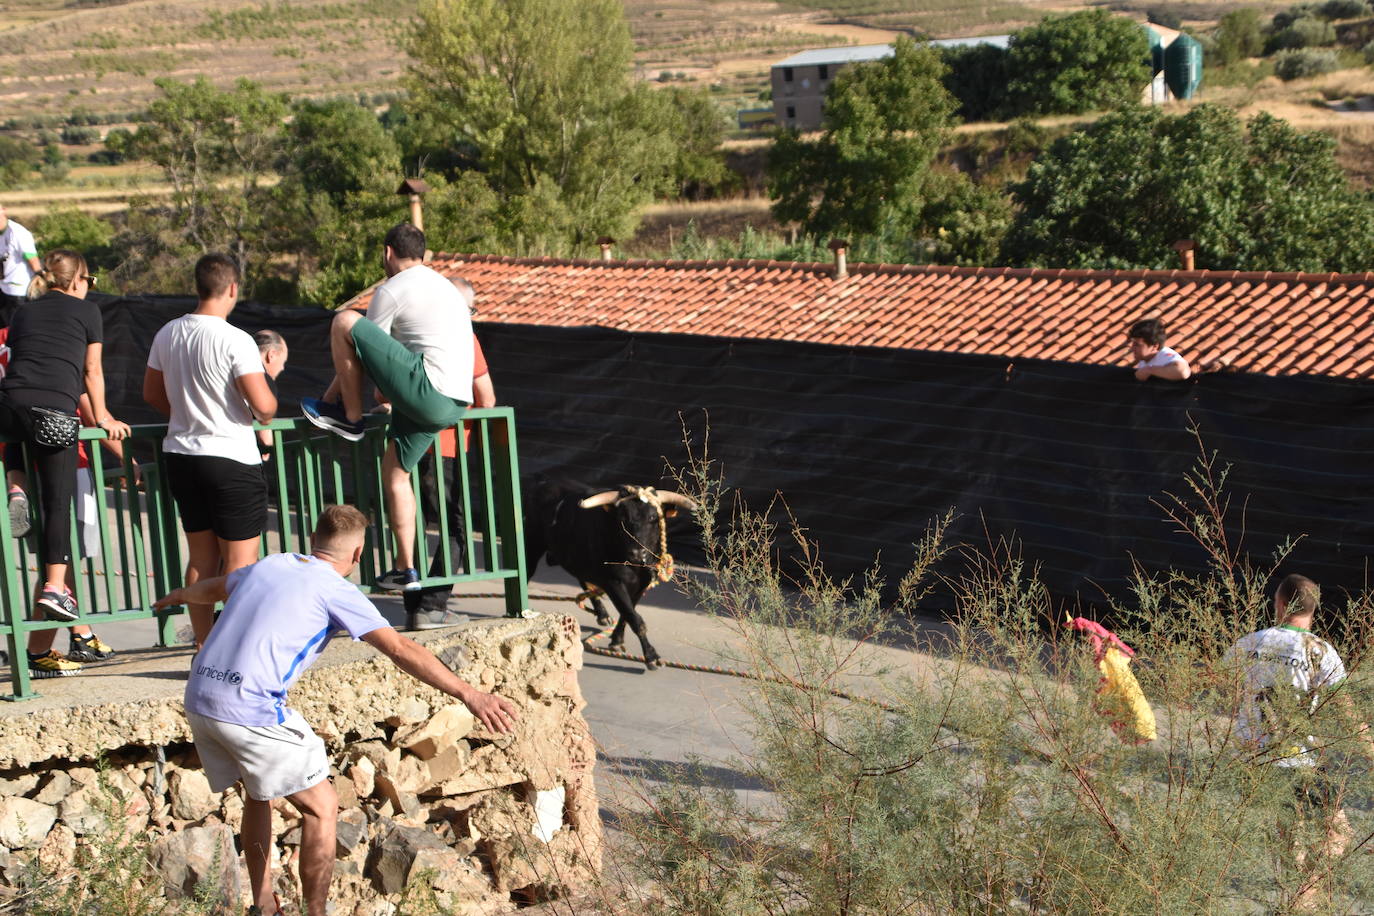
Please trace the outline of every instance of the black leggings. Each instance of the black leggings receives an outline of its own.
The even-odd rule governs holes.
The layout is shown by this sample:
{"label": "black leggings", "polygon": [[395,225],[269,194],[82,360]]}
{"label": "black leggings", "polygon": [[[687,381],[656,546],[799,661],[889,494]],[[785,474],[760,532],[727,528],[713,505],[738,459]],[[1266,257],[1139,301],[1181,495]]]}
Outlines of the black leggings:
{"label": "black leggings", "polygon": [[22,450],[27,450],[38,477],[43,535],[40,558],[43,564],[71,563],[71,533],[70,529],[72,502],[76,484],[77,447],[53,448],[41,445],[32,440],[33,423],[27,404],[19,403],[5,392],[0,392],[0,434],[10,440],[5,446],[4,463],[6,471],[23,470]]}

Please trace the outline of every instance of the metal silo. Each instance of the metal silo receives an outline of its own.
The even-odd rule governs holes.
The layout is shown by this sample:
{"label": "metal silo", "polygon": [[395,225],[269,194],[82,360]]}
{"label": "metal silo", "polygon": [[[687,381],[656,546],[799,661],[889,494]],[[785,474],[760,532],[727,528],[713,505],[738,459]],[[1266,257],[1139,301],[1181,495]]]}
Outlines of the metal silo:
{"label": "metal silo", "polygon": [[1187,34],[1181,34],[1164,51],[1164,65],[1165,81],[1175,98],[1185,100],[1192,98],[1201,83],[1203,69],[1203,51],[1200,43]]}

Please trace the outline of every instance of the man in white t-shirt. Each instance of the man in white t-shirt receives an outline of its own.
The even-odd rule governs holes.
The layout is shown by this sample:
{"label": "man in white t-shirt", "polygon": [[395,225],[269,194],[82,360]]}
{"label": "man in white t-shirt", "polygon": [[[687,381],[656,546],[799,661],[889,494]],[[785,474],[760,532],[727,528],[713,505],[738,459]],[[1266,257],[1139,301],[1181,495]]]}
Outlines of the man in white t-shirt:
{"label": "man in white t-shirt", "polygon": [[392,590],[418,590],[421,580],[415,566],[416,533],[414,493],[410,475],[434,440],[434,433],[457,424],[472,401],[473,339],[468,301],[447,278],[424,265],[425,240],[421,230],[405,222],[391,229],[384,238],[383,263],[389,279],[375,291],[366,318],[349,308],[336,315],[331,328],[331,347],[336,376],[322,399],[304,398],[301,402],[304,416],[316,425],[356,442],[363,437],[363,380],[365,374],[393,407],[382,471],[390,524],[396,540],[396,567],[378,578],[377,586]]}
{"label": "man in white t-shirt", "polygon": [[[1319,602],[1319,587],[1309,578],[1294,574],[1281,580],[1273,600],[1276,625],[1242,637],[1225,653],[1223,665],[1240,672],[1239,694],[1234,711],[1236,735],[1267,763],[1292,775],[1298,814],[1319,817],[1324,829],[1318,856],[1322,859],[1342,856],[1350,837],[1350,824],[1341,806],[1339,788],[1333,783],[1319,747],[1341,742],[1340,736],[1324,735],[1322,742],[1307,732],[1314,727],[1313,718],[1326,701],[1336,701],[1336,711],[1354,712],[1347,698],[1336,692],[1348,675],[1336,648],[1310,631]],[[1374,742],[1366,724],[1354,723],[1366,753],[1374,760]],[[1302,867],[1305,857],[1298,850],[1297,864]],[[1326,723],[1337,722],[1338,717],[1327,715]],[[1314,893],[1315,879],[1306,888]]]}
{"label": "man in white t-shirt", "polygon": [[[165,324],[156,336],[149,354],[143,389],[144,401],[169,418],[167,437],[163,440],[164,464],[188,542],[187,585],[252,564],[258,557],[259,539],[267,521],[267,485],[252,420],[267,422],[273,418],[278,404],[267,383],[263,362],[253,337],[226,322],[237,302],[239,273],[236,263],[225,254],[208,254],[194,268],[199,305],[194,312]],[[204,643],[213,622],[213,605],[189,605],[190,617],[197,647]]]}
{"label": "man in white t-shirt", "polygon": [[0,327],[7,327],[15,309],[26,300],[29,285],[34,275],[42,269],[33,235],[23,226],[8,218],[4,205],[0,205]]}
{"label": "man in white t-shirt", "polygon": [[1166,336],[1164,323],[1158,319],[1144,319],[1133,323],[1128,332],[1128,344],[1133,357],[1136,361],[1135,375],[1138,380],[1144,381],[1153,377],[1173,381],[1187,380],[1192,374],[1190,366],[1177,352],[1165,346]]}
{"label": "man in white t-shirt", "polygon": [[332,784],[326,747],[302,715],[287,705],[287,691],[320,656],[333,636],[341,632],[374,646],[403,671],[462,702],[487,729],[499,735],[512,732],[519,714],[511,700],[484,692],[463,681],[426,648],[398,634],[348,579],[362,555],[367,520],[354,506],[338,505],[323,508],[311,539],[311,555],[276,554],[231,575],[209,578],[160,598],[154,607],[164,608],[184,603],[226,601],[222,617],[194,662],[184,693],[185,714],[212,790],[220,793],[242,779],[245,791],[241,841],[254,904],[249,913],[277,916],[271,873],[273,800],[285,797],[303,815],[297,862],[306,916],[325,916],[334,862],[339,802]]}

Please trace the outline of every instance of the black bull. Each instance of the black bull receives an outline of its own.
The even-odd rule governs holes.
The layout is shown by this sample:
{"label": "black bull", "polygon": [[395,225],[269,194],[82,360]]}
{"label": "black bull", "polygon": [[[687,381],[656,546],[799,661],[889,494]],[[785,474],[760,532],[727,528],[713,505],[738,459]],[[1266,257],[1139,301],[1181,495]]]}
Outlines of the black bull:
{"label": "black bull", "polygon": [[[611,600],[619,615],[611,640],[612,649],[623,649],[626,624],[637,636],[648,669],[660,667],[660,657],[648,639],[646,626],[636,606],[664,563],[663,525],[680,508],[695,508],[691,500],[677,493],[627,485],[614,490],[599,490],[570,482],[540,480],[526,500],[525,543],[531,577],[543,557],[549,565],[561,566],[586,588],[596,586]],[[599,625],[607,626],[611,620],[599,600],[593,599]]]}

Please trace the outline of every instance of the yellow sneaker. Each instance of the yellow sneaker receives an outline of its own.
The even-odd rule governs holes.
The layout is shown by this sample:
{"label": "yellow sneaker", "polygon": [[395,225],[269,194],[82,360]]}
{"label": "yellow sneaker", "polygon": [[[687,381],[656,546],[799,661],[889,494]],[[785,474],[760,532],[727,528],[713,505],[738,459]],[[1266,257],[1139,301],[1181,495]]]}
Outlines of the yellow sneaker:
{"label": "yellow sneaker", "polygon": [[47,654],[37,657],[30,655],[28,661],[30,676],[34,678],[48,678],[72,676],[80,674],[84,666],[68,659],[55,650],[50,650]]}
{"label": "yellow sneaker", "polygon": [[95,634],[85,637],[72,633],[70,637],[70,645],[67,657],[70,661],[84,663],[104,661],[113,657],[115,653],[112,647],[105,643]]}

